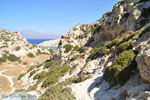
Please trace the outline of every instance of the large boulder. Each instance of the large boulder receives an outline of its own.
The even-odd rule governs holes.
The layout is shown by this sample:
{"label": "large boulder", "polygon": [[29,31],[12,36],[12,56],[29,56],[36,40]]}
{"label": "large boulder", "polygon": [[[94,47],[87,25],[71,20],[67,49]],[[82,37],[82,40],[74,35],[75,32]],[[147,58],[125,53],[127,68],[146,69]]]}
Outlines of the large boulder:
{"label": "large boulder", "polygon": [[139,53],[136,58],[136,61],[138,65],[138,70],[139,68],[140,75],[143,80],[147,82],[150,82],[150,31],[149,30],[145,33],[147,34],[145,34],[140,38],[139,39],[137,42],[138,44]]}
{"label": "large boulder", "polygon": [[150,46],[146,48],[142,51],[140,53],[137,57],[136,60],[138,64],[138,66],[140,73],[142,79],[146,81],[150,82]]}

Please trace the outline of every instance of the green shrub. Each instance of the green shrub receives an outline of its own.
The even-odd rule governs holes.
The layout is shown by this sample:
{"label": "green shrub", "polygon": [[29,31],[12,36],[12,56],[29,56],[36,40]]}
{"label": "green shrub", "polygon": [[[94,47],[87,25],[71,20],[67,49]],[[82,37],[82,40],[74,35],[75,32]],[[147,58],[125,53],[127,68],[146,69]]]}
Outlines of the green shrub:
{"label": "green shrub", "polygon": [[125,32],[127,33],[123,33],[115,38],[115,39],[111,41],[107,41],[102,44],[99,46],[93,48],[89,57],[88,56],[88,60],[97,59],[95,58],[101,57],[108,54],[113,53],[116,49],[117,47],[117,52],[119,53],[125,50],[131,49],[131,47],[132,49],[131,42],[127,42],[131,40],[136,34],[137,36],[138,32]]}
{"label": "green shrub", "polygon": [[75,78],[70,80],[71,83],[79,83],[84,81],[89,78],[89,76],[83,75],[79,75],[79,76]]}
{"label": "green shrub", "polygon": [[29,77],[30,77],[36,73],[38,71],[34,70],[31,72],[30,73]]}
{"label": "green shrub", "polygon": [[44,68],[50,68],[48,67],[52,66],[56,64],[56,61],[49,61],[45,63]]}
{"label": "green shrub", "polygon": [[26,73],[21,73],[18,78],[19,81],[25,74]]}
{"label": "green shrub", "polygon": [[135,32],[125,32],[127,33],[123,33],[115,38],[116,39],[112,40],[111,46],[117,46],[122,43],[128,41],[134,37],[137,33]]}
{"label": "green shrub", "polygon": [[38,49],[36,53],[36,55],[41,55],[43,53]]}
{"label": "green shrub", "polygon": [[0,58],[0,64],[6,62],[6,59],[4,58]]}
{"label": "green shrub", "polygon": [[77,55],[75,56],[68,60],[71,62],[77,60],[79,57],[79,55]]}
{"label": "green shrub", "polygon": [[84,59],[84,55],[85,57],[84,53],[83,55],[76,55],[70,59],[68,60],[71,62],[81,58]]}
{"label": "green shrub", "polygon": [[23,65],[27,65],[29,63],[27,62],[23,62]]}
{"label": "green shrub", "polygon": [[108,47],[102,46],[96,46],[98,47],[94,47],[91,52],[90,56],[87,58],[91,60],[98,58],[99,57],[101,57],[105,55],[110,53],[110,49],[106,48]]}
{"label": "green shrub", "polygon": [[11,54],[5,58],[9,59],[8,60],[13,62],[16,61],[20,60],[20,58],[15,56],[16,55]]}
{"label": "green shrub", "polygon": [[[42,82],[43,82],[42,85],[42,87],[48,87],[50,85],[56,84],[58,82],[59,78],[63,76],[69,69],[69,67],[63,64],[60,64],[63,62],[60,60],[56,61],[52,61],[53,60],[49,61],[45,61],[47,62],[39,65],[40,66],[42,66],[43,64],[44,68],[48,68],[50,69],[46,72],[44,71],[40,73],[36,74],[33,78],[34,80],[37,79],[36,85],[35,83],[33,86],[32,86],[28,88],[28,91],[36,90],[36,89],[39,83],[40,84]],[[28,70],[28,72],[34,69],[35,68],[37,68],[37,66],[34,66],[29,69],[31,70]],[[35,74],[35,71],[32,71],[30,74],[31,77],[34,73]],[[48,67],[45,67],[46,66]]]}
{"label": "green shrub", "polygon": [[44,68],[48,68],[56,66],[61,64],[63,62],[61,60],[57,60],[57,61],[52,60],[50,61],[45,62]]}
{"label": "green shrub", "polygon": [[122,38],[114,38],[116,39],[112,40],[112,46],[118,46],[122,40],[120,39]]}
{"label": "green shrub", "polygon": [[58,81],[59,77],[63,76],[69,69],[69,67],[65,65],[58,65],[49,69],[49,74],[47,79],[43,82],[42,87],[48,87],[46,86],[50,85],[54,84]]}
{"label": "green shrub", "polygon": [[121,44],[117,47],[117,54],[121,53],[121,52],[132,48],[131,42],[129,41],[127,42],[125,42]]}
{"label": "green shrub", "polygon": [[136,66],[137,66],[135,60],[136,55],[134,51],[132,50],[127,50],[129,51],[125,51],[119,54],[119,55],[115,61],[113,65],[107,68],[104,74],[104,79],[107,81],[112,83],[116,85],[116,84],[120,84],[123,85],[132,75],[132,71],[135,70]]}
{"label": "green shrub", "polygon": [[14,49],[17,51],[18,51],[22,48],[19,46],[18,46]]}
{"label": "green shrub", "polygon": [[83,39],[88,37],[88,34],[86,33],[81,35],[80,35],[75,38],[77,39]]}
{"label": "green shrub", "polygon": [[27,56],[31,58],[34,58],[35,57],[33,53],[28,53]]}
{"label": "green shrub", "polygon": [[84,53],[87,49],[87,47],[83,46],[81,46],[78,50],[79,53]]}
{"label": "green shrub", "polygon": [[64,46],[65,50],[64,52],[67,53],[71,51],[73,47],[71,44],[67,44]]}
{"label": "green shrub", "polygon": [[33,79],[35,80],[36,79],[40,80],[45,78],[48,77],[49,73],[47,72],[42,72],[40,73],[36,75],[35,75]]}
{"label": "green shrub", "polygon": [[54,52],[54,50],[50,49],[49,48],[49,51],[52,55]]}
{"label": "green shrub", "polygon": [[74,51],[78,51],[79,50],[79,46],[77,45],[76,45],[73,50]]}
{"label": "green shrub", "polygon": [[42,63],[38,65],[36,65],[36,68],[41,68],[39,67],[43,66],[43,63]]}
{"label": "green shrub", "polygon": [[40,100],[50,100],[48,99],[53,100],[75,100],[75,99],[71,93],[71,88],[67,87],[60,83],[59,84],[52,86],[49,87],[46,91],[39,99]]}
{"label": "green shrub", "polygon": [[113,45],[112,41],[107,41],[103,43],[103,47],[104,46],[110,49]]}
{"label": "green shrub", "polygon": [[29,68],[27,72],[28,72],[32,70],[38,66],[31,66],[30,69]]}

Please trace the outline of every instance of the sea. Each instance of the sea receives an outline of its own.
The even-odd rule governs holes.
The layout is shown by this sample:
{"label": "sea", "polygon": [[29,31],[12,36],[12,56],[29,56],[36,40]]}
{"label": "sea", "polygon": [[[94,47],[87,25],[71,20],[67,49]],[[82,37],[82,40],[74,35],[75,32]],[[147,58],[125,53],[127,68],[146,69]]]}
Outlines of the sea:
{"label": "sea", "polygon": [[45,41],[51,40],[53,39],[27,39],[27,41],[33,44],[37,44],[41,43]]}

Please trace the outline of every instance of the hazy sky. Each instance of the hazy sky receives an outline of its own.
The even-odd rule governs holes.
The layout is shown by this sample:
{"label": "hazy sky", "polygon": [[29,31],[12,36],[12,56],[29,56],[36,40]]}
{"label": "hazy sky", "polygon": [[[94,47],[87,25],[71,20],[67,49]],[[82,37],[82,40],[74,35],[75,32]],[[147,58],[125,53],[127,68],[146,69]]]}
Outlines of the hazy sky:
{"label": "hazy sky", "polygon": [[0,5],[0,29],[6,29],[16,31],[28,30],[41,31],[53,33],[63,33],[67,31],[73,26],[77,24],[77,23],[81,23],[85,24],[90,23],[98,19],[106,12],[111,10],[114,4],[118,2],[120,0],[1,0]]}

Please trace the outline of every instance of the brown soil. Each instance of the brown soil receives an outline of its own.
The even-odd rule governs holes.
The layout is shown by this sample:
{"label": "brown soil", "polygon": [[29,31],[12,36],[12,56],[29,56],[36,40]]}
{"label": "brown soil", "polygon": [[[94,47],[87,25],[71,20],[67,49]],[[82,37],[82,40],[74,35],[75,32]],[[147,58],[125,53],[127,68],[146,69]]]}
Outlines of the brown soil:
{"label": "brown soil", "polygon": [[[12,62],[6,62],[8,63],[1,64],[0,67],[0,71],[5,71],[0,74],[6,75],[10,77],[12,77],[13,83],[14,81],[14,86],[12,86],[16,88],[14,89],[20,89],[21,83],[22,82],[18,80],[19,73],[20,75],[22,72],[26,72],[31,66],[21,64],[16,64]],[[24,57],[20,59],[24,62],[28,62],[30,65],[30,63],[43,62],[49,59],[50,56],[48,55],[40,55],[34,58]],[[12,88],[10,87],[10,83],[8,79],[6,78],[8,77],[0,76],[0,92],[8,92],[12,91]]]}

